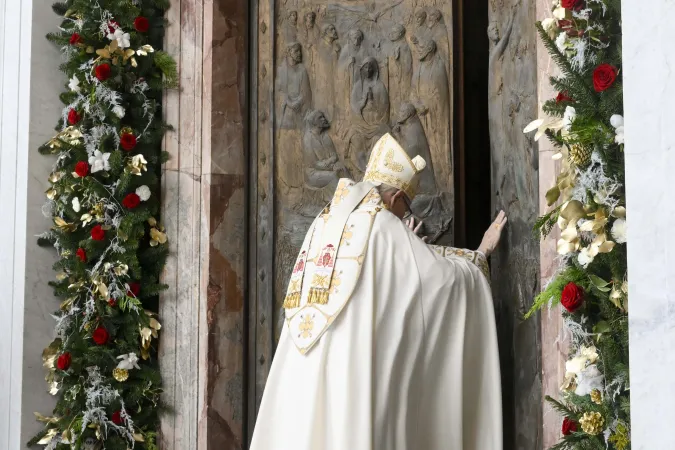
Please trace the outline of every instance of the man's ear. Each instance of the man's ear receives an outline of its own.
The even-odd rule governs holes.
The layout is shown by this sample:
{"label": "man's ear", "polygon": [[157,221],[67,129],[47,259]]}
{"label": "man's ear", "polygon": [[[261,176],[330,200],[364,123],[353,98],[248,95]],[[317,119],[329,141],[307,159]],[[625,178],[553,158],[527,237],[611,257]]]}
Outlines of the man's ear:
{"label": "man's ear", "polygon": [[404,194],[402,190],[398,190],[391,198],[391,206],[393,206],[393,205],[397,199],[402,198],[402,197]]}

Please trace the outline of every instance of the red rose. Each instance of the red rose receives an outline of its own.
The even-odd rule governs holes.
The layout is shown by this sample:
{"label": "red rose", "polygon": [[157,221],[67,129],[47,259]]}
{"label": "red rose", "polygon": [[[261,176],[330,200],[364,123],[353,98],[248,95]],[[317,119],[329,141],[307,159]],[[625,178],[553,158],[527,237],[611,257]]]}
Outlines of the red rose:
{"label": "red rose", "polygon": [[105,236],[105,230],[102,229],[101,225],[97,225],[93,227],[91,231],[91,235],[92,239],[96,241],[100,241],[104,240]]}
{"label": "red rose", "polygon": [[112,20],[108,22],[108,30],[110,34],[113,34],[117,28],[120,28],[119,23],[114,20]]}
{"label": "red rose", "polygon": [[113,413],[111,417],[111,421],[115,424],[119,426],[123,425],[123,420],[121,416],[121,411],[117,411]]}
{"label": "red rose", "polygon": [[138,16],[134,21],[134,26],[137,31],[143,33],[147,32],[149,28],[149,23],[148,19],[142,16]]}
{"label": "red rose", "polygon": [[573,24],[572,20],[563,19],[558,21],[558,27],[562,29],[572,28]]}
{"label": "red rose", "polygon": [[58,357],[57,362],[57,368],[60,370],[64,371],[68,369],[70,367],[72,358],[71,359],[71,355],[69,352],[65,352]]}
{"label": "red rose", "polygon": [[82,248],[78,248],[78,249],[76,252],[77,257],[84,263],[86,263],[87,259],[86,253],[84,249]]}
{"label": "red rose", "polygon": [[111,307],[115,307],[117,305],[117,301],[113,298],[110,298],[108,301],[108,305]]}
{"label": "red rose", "polygon": [[572,433],[577,432],[577,424],[574,420],[567,417],[563,420],[562,427],[562,434],[566,436],[570,435]]}
{"label": "red rose", "polygon": [[133,209],[137,207],[140,203],[140,197],[135,193],[129,193],[122,201],[123,206],[124,206],[129,209]]}
{"label": "red rose", "polygon": [[566,9],[571,10],[579,11],[580,10],[585,6],[585,1],[583,0],[561,0],[561,6]]}
{"label": "red rose", "polygon": [[80,161],[76,164],[75,169],[75,173],[80,177],[84,177],[88,175],[89,174],[89,170],[90,168],[88,163],[84,161]]}
{"label": "red rose", "polygon": [[73,33],[71,36],[69,41],[70,45],[75,45],[80,43],[81,41],[81,36],[77,33]]}
{"label": "red rose", "polygon": [[97,66],[96,65],[95,71],[95,75],[96,77],[99,81],[103,81],[107,80],[110,76],[111,72],[111,68],[109,64],[105,63]]}
{"label": "red rose", "polygon": [[107,343],[109,338],[109,335],[106,329],[100,326],[93,332],[92,338],[96,344],[101,345],[103,345]]}
{"label": "red rose", "polygon": [[574,100],[565,92],[559,92],[556,97],[556,103],[567,102],[571,102]]}
{"label": "red rose", "polygon": [[583,303],[585,294],[583,288],[582,288],[574,283],[570,282],[565,287],[562,292],[561,299],[561,304],[571,313],[577,310]]}
{"label": "red rose", "polygon": [[131,133],[123,133],[120,139],[120,144],[124,150],[129,151],[133,150],[137,144],[137,140],[135,136]]}
{"label": "red rose", "polygon": [[601,64],[594,70],[593,77],[593,84],[596,92],[601,92],[606,90],[610,88],[614,83],[616,79],[617,75],[617,69],[613,66],[609,64]]}
{"label": "red rose", "polygon": [[74,109],[70,109],[69,114],[68,112],[67,120],[70,125],[74,125],[80,121],[81,117],[79,113]]}
{"label": "red rose", "polygon": [[141,285],[137,282],[133,282],[129,283],[129,289],[127,293],[127,296],[132,297],[138,297],[138,296],[140,292]]}

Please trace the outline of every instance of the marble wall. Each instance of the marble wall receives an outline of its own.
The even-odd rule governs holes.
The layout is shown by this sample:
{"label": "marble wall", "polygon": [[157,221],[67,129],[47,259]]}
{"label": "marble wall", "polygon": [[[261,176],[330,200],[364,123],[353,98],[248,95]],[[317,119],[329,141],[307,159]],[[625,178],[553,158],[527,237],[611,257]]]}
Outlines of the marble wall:
{"label": "marble wall", "polygon": [[675,354],[672,349],[675,338],[675,291],[671,290],[670,282],[675,278],[675,241],[673,230],[675,210],[671,195],[673,174],[675,170],[675,135],[672,131],[675,82],[673,71],[675,64],[675,48],[672,43],[672,25],[675,20],[675,2],[661,0],[645,0],[637,2],[625,0],[622,5],[623,27],[623,61],[627,206],[630,224],[628,244],[630,358],[632,450],[663,450],[675,448],[675,434],[669,432],[675,419],[675,385],[672,380],[675,369]]}

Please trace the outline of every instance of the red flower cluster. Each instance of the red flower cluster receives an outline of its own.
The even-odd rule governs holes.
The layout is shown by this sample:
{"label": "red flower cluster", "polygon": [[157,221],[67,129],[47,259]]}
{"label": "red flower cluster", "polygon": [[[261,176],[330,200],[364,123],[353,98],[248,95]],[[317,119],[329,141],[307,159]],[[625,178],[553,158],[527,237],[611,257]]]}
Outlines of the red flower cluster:
{"label": "red flower cluster", "polygon": [[134,21],[134,28],[139,32],[144,33],[148,31],[149,27],[149,23],[148,19],[142,16],[138,16]]}
{"label": "red flower cluster", "polygon": [[109,64],[105,63],[104,63],[95,67],[95,74],[96,78],[100,81],[104,81],[110,78],[111,72],[111,68]]}
{"label": "red flower cluster", "polygon": [[128,209],[133,209],[137,207],[140,203],[140,197],[135,193],[129,193],[122,201],[123,206],[127,208]]}
{"label": "red flower cluster", "polygon": [[567,92],[559,92],[556,97],[556,103],[567,102],[573,102],[573,99],[569,96]]}
{"label": "red flower cluster", "polygon": [[80,177],[86,177],[89,173],[89,168],[90,170],[89,164],[85,161],[80,161],[76,164],[75,169],[75,173]]}
{"label": "red flower cluster", "polygon": [[64,371],[68,369],[70,367],[72,359],[71,355],[69,352],[65,352],[59,356],[57,360],[57,364],[56,364],[58,369]]}
{"label": "red flower cluster", "polygon": [[579,286],[574,283],[570,282],[565,287],[562,292],[561,299],[561,304],[566,308],[568,312],[573,313],[582,306],[584,299],[585,293],[582,287]]}
{"label": "red flower cluster", "polygon": [[105,230],[102,229],[101,225],[97,225],[92,228],[91,232],[91,236],[93,240],[97,241],[101,241],[105,239]]}
{"label": "red flower cluster", "polygon": [[77,33],[73,33],[71,36],[69,41],[70,45],[75,45],[80,43],[81,41],[81,36]]}
{"label": "red flower cluster", "polygon": [[81,119],[81,115],[74,109],[71,108],[68,114],[67,120],[70,125],[74,125],[78,123]]}
{"label": "red flower cluster", "polygon": [[585,4],[585,0],[561,0],[561,6],[566,9],[571,10],[579,11],[584,8]]}
{"label": "red flower cluster", "polygon": [[120,144],[124,150],[129,151],[133,150],[137,144],[137,140],[135,136],[131,133],[124,133],[120,138]]}
{"label": "red flower cluster", "polygon": [[562,427],[562,434],[566,436],[567,436],[575,432],[577,432],[577,422],[567,417],[563,420]]}
{"label": "red flower cluster", "polygon": [[78,248],[78,249],[76,252],[76,256],[84,263],[88,262],[87,261],[87,257],[86,252],[83,248]]}
{"label": "red flower cluster", "polygon": [[602,92],[608,89],[615,83],[618,71],[615,67],[609,64],[601,64],[594,70],[593,77],[593,82],[594,88],[596,92]]}
{"label": "red flower cluster", "polygon": [[117,411],[113,413],[111,417],[111,421],[116,425],[120,426],[123,425],[124,422],[121,416],[121,411]]}
{"label": "red flower cluster", "polygon": [[92,336],[93,341],[98,345],[103,345],[107,343],[109,339],[109,335],[107,331],[104,327],[99,326],[94,332]]}
{"label": "red flower cluster", "polygon": [[109,33],[113,34],[115,32],[116,28],[120,28],[119,23],[114,20],[112,20],[108,22],[108,29]]}
{"label": "red flower cluster", "polygon": [[108,301],[108,305],[111,307],[115,307],[117,305],[117,301],[113,298],[110,298]]}
{"label": "red flower cluster", "polygon": [[129,283],[129,289],[127,292],[127,296],[132,297],[138,297],[141,288],[140,283],[136,282],[133,282]]}

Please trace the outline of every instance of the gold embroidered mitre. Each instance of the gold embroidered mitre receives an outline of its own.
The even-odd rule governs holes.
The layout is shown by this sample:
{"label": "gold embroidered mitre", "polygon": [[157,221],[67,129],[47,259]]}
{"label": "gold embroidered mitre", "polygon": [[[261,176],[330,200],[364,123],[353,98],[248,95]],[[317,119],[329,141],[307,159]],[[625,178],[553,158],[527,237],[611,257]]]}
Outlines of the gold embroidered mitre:
{"label": "gold embroidered mitre", "polygon": [[422,157],[418,155],[411,159],[406,152],[400,145],[391,135],[387,133],[378,140],[374,147],[363,179],[375,185],[385,184],[401,190],[408,196],[409,200],[413,199],[416,193],[419,182],[421,171],[426,167],[426,163]]}

